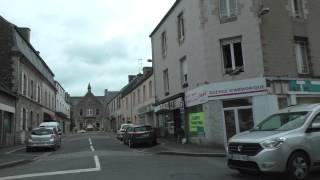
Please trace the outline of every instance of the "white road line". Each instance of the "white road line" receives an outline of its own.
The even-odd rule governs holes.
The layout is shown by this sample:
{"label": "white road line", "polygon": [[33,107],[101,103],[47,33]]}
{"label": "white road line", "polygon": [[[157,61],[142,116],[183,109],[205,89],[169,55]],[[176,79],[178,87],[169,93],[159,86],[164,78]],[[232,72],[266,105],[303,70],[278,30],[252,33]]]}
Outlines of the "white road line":
{"label": "white road line", "polygon": [[0,177],[0,180],[4,180],[19,179],[28,178],[39,177],[48,176],[59,175],[70,174],[74,174],[90,172],[94,172],[101,171],[101,168],[98,156],[95,155],[94,158],[96,168],[80,169],[74,170],[58,171],[54,172],[38,173],[29,174],[13,176],[4,177]]}
{"label": "white road line", "polygon": [[89,138],[89,144],[92,145],[92,141],[90,137]]}
{"label": "white road line", "polygon": [[91,145],[90,147],[92,152],[96,151],[95,150],[93,146]]}
{"label": "white road line", "polygon": [[25,147],[21,147],[7,152],[4,154],[10,154],[21,150],[25,149]]}

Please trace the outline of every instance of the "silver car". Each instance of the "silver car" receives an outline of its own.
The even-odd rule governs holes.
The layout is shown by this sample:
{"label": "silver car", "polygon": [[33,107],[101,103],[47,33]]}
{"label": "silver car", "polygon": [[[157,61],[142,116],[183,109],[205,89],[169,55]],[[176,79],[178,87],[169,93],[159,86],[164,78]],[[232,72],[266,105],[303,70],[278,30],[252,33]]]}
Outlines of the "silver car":
{"label": "silver car", "polygon": [[29,152],[36,148],[50,148],[54,150],[57,150],[57,148],[61,147],[61,139],[56,128],[52,127],[41,127],[32,130],[28,138],[26,145],[26,151]]}
{"label": "silver car", "polygon": [[320,167],[320,104],[314,104],[310,105],[298,105],[287,108],[267,118],[251,130],[236,135],[229,140],[228,147],[228,153],[227,157],[228,161],[228,166],[233,169],[239,170],[240,173],[247,173],[248,171],[271,172],[276,172],[285,173],[290,180],[302,180],[307,179],[309,172]]}

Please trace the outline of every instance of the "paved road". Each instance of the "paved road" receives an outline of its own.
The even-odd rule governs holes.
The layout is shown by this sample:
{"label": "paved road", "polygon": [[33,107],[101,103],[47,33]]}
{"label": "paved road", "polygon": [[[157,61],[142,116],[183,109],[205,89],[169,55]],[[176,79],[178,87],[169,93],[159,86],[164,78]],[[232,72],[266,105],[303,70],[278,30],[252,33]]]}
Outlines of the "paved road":
{"label": "paved road", "polygon": [[[0,170],[0,180],[13,179],[40,180],[44,179],[49,180],[108,180],[142,180],[146,179],[159,180],[210,180],[214,179],[235,180],[275,180],[280,178],[273,176],[242,176],[235,171],[229,170],[226,166],[226,162],[224,158],[214,158],[155,155],[151,153],[153,149],[158,147],[141,147],[134,149],[130,149],[111,136],[104,134],[93,134],[85,134],[71,135],[64,137],[62,148],[55,152],[43,152],[39,159],[31,163],[6,169]],[[312,174],[311,180],[319,179],[320,174]],[[17,151],[18,154],[25,153],[22,151]]]}

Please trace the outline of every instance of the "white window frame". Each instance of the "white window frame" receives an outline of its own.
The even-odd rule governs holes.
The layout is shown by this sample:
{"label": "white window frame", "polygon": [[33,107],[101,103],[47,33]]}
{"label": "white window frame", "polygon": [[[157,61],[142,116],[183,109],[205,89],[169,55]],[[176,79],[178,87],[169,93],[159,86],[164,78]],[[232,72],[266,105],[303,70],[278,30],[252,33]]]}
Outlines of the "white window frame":
{"label": "white window frame", "polygon": [[[236,17],[238,12],[238,0],[219,0],[219,11],[220,19],[227,19],[232,17]],[[224,14],[223,11],[221,9],[222,5],[221,7],[221,1],[225,1],[226,5],[226,11]],[[231,1],[235,1],[235,9],[231,9]]]}
{"label": "white window frame", "polygon": [[184,42],[185,38],[185,24],[184,15],[182,11],[177,17],[178,33],[178,40],[179,44],[182,44]]}
{"label": "white window frame", "polygon": [[184,57],[180,59],[180,69],[181,75],[180,73],[181,79],[181,83],[183,86],[188,83],[188,68],[187,63],[187,59],[184,55]]}
{"label": "white window frame", "polygon": [[165,58],[167,55],[167,35],[165,30],[161,35],[161,42],[162,52],[162,56]]}
{"label": "white window frame", "polygon": [[164,90],[165,94],[169,93],[170,86],[169,85],[169,74],[168,69],[165,69],[163,72],[163,78],[164,86]]}
{"label": "white window frame", "polygon": [[[305,10],[304,3],[305,3],[304,0],[291,0],[291,4],[293,16],[296,18],[304,18],[305,16],[305,15],[304,8]],[[298,7],[296,7],[295,2],[297,3]]]}
{"label": "white window frame", "polygon": [[89,108],[87,110],[87,116],[93,116],[93,109]]}
{"label": "white window frame", "polygon": [[[309,60],[308,51],[308,42],[304,40],[295,40],[295,54],[297,65],[297,69],[299,74],[310,74]],[[303,50],[304,52],[304,53],[302,52]],[[304,54],[304,58],[303,56]],[[304,67],[305,66],[307,67]]]}
{"label": "white window frame", "polygon": [[[245,67],[243,52],[243,47],[242,38],[237,38],[227,39],[221,40],[221,45],[222,60],[224,72],[228,71],[229,70],[233,70],[242,69],[244,72],[244,65]],[[225,63],[223,47],[225,45],[230,45],[230,49],[231,57],[232,68],[231,69],[227,69],[226,70],[224,62]],[[240,42],[241,44],[242,58],[242,62],[243,66],[236,66],[235,54],[234,45],[235,44]]]}

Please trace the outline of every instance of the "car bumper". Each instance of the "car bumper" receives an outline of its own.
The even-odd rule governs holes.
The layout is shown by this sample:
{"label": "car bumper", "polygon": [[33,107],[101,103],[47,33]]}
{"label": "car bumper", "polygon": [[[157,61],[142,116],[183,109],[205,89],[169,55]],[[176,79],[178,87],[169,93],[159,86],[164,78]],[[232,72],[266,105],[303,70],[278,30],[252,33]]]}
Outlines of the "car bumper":
{"label": "car bumper", "polygon": [[135,138],[133,141],[134,144],[147,144],[155,142],[155,138]]}
{"label": "car bumper", "polygon": [[43,143],[31,143],[27,144],[27,146],[25,147],[30,148],[52,148],[56,146],[57,145],[53,142],[47,142]]}
{"label": "car bumper", "polygon": [[286,164],[287,160],[286,153],[282,152],[282,150],[280,149],[264,149],[255,156],[239,156],[236,158],[234,157],[238,155],[232,154],[228,154],[227,158],[228,160],[228,165],[231,169],[246,170],[250,171],[267,172],[284,172],[286,168]]}

